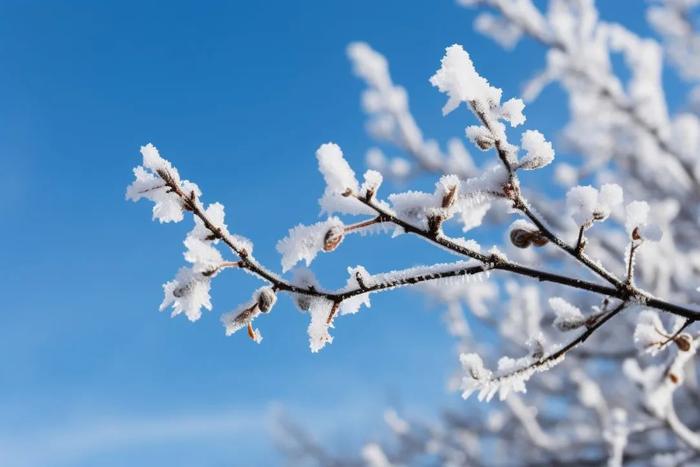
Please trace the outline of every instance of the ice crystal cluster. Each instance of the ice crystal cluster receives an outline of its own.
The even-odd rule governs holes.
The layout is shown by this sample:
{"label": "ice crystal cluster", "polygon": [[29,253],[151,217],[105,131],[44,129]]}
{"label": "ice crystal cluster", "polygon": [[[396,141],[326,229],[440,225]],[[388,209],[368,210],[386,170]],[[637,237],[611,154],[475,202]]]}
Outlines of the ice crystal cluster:
{"label": "ice crystal cluster", "polygon": [[[221,315],[225,333],[262,342],[261,328],[283,293],[307,316],[309,348],[315,353],[330,346],[343,317],[371,306],[370,296],[409,286],[444,304],[447,331],[456,340],[455,373],[447,385],[465,397],[491,403],[479,405],[472,400],[448,411],[438,425],[407,420],[391,410],[385,418],[397,441],[369,440],[354,458],[333,457],[321,448],[302,441],[294,455],[323,463],[334,458],[338,465],[423,465],[426,458],[443,465],[697,465],[700,461],[700,388],[697,362],[700,271],[700,39],[697,0],[654,0],[647,3],[647,19],[657,37],[643,37],[618,24],[602,20],[592,0],[459,0],[459,4],[476,12],[474,27],[510,51],[521,41],[533,40],[543,48],[544,69],[524,79],[523,96],[509,96],[497,86],[499,76],[484,77],[462,44],[448,45],[425,77],[441,100],[443,114],[455,113],[464,120],[464,132],[442,144],[426,136],[411,112],[407,90],[393,81],[387,58],[364,42],[351,43],[346,50],[355,74],[367,85],[360,102],[368,117],[367,129],[378,145],[366,151],[367,171],[349,165],[338,142],[325,142],[321,133],[316,158],[326,188],[319,195],[321,221],[293,226],[277,244],[280,268],[256,260],[251,241],[228,230],[222,203],[205,203],[205,195],[150,144],[141,148],[142,160],[126,198],[153,202],[153,219],[177,223],[192,215],[194,225],[184,240],[185,264],[165,286],[162,308],[195,321],[212,308],[212,282],[226,270],[244,270],[263,282],[246,302]],[[309,268],[320,254],[333,254],[348,236],[369,231],[393,236],[410,235],[457,257],[456,261],[383,272],[343,264],[348,280],[341,289],[327,289]],[[558,135],[545,135],[528,124],[527,105],[538,105],[538,95],[552,82],[564,89],[569,117]],[[661,73],[674,72],[687,83],[688,104],[669,112]],[[480,228],[503,233],[495,244],[481,246],[476,240]],[[410,189],[413,178],[432,177],[435,187],[424,191]],[[540,178],[559,186],[532,185],[530,171],[540,171]],[[556,157],[554,141],[566,150],[567,157]]]}

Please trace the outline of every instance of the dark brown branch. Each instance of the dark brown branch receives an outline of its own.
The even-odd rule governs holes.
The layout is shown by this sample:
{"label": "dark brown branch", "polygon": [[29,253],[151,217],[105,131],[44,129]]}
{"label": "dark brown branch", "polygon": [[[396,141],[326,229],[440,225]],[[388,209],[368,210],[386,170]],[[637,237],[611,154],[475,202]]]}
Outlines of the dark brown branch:
{"label": "dark brown branch", "polygon": [[367,201],[357,198],[387,220],[402,228],[405,232],[414,234],[454,252],[480,261],[488,265],[489,269],[507,271],[539,280],[556,283],[626,301],[632,299],[638,300],[643,305],[695,320],[700,320],[700,311],[671,303],[655,298],[644,292],[621,283],[616,287],[602,285],[588,281],[532,268],[508,261],[493,255],[485,255],[465,247],[439,234],[434,235],[399,218],[384,209],[373,201]]}
{"label": "dark brown branch", "polygon": [[[508,143],[496,137],[495,146],[500,160],[508,172],[508,182],[504,189],[506,196],[513,201],[513,207],[521,212],[536,225],[542,234],[554,244],[611,284],[618,288],[624,285],[614,275],[592,261],[583,251],[581,244],[583,236],[583,227],[580,231],[579,242],[573,247],[569,245],[552,232],[544,223],[531,209],[528,202],[522,195],[518,178],[511,164],[507,153],[503,147]],[[472,102],[471,107],[474,113],[483,125],[495,136],[492,123],[485,113]]]}
{"label": "dark brown branch", "polygon": [[437,233],[433,234],[402,220],[378,206],[373,200],[356,198],[373,209],[384,222],[390,222],[401,227],[406,232],[415,234],[457,253],[478,260],[483,264],[436,273],[417,275],[342,292],[324,292],[311,287],[301,287],[284,280],[261,265],[246,251],[237,247],[235,241],[223,230],[211,222],[195,197],[184,192],[178,184],[166,173],[158,173],[170,189],[180,197],[184,207],[198,217],[213,236],[223,242],[240,257],[239,263],[240,267],[246,269],[270,283],[277,290],[306,295],[322,297],[332,301],[341,301],[363,293],[380,291],[400,286],[445,278],[477,274],[487,269],[494,269],[508,271],[542,281],[552,282],[624,300],[634,297],[644,302],[647,306],[670,312],[677,315],[696,320],[700,320],[700,312],[653,298],[648,298],[640,292],[630,288],[621,287],[617,288],[605,286],[583,280],[531,268],[507,261],[495,255],[485,255],[458,244]]}

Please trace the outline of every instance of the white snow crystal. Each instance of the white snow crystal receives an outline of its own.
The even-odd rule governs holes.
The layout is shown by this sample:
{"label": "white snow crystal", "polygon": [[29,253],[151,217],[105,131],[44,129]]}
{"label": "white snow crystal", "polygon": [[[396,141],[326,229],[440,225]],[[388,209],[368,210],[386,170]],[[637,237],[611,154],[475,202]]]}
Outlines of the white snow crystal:
{"label": "white snow crystal", "polygon": [[475,69],[469,55],[461,45],[455,44],[447,48],[444,56],[441,61],[441,67],[430,79],[431,84],[436,87],[442,92],[448,95],[448,100],[442,110],[445,115],[457,108],[460,103],[473,101],[500,104],[501,90],[490,86],[487,80],[479,75]]}
{"label": "white snow crystal", "polygon": [[519,167],[528,170],[541,168],[551,163],[554,158],[554,151],[550,142],[548,142],[540,132],[535,130],[526,130],[521,137],[521,146],[526,151],[526,155],[522,158]]}
{"label": "white snow crystal", "polygon": [[600,192],[592,186],[579,186],[571,188],[567,193],[567,205],[576,224],[587,228],[591,226],[594,221],[599,222],[608,218],[615,207],[622,203],[623,197],[622,189],[617,184],[606,184],[601,187]]}
{"label": "white snow crystal", "polygon": [[[224,233],[228,233],[225,221],[225,213],[224,206],[220,203],[212,203],[204,211],[205,216],[210,220],[212,224],[220,228]],[[212,233],[204,224],[200,217],[194,216],[195,226],[188,235],[201,240],[207,239]],[[218,243],[218,239],[214,239],[214,243]]]}
{"label": "white snow crystal", "polygon": [[328,343],[332,343],[333,338],[329,333],[329,329],[333,324],[328,322],[328,318],[333,306],[332,302],[326,299],[319,297],[314,297],[310,299],[309,307],[310,321],[308,328],[309,341],[311,351],[315,353],[322,349]]}
{"label": "white snow crystal", "polygon": [[483,126],[477,125],[471,125],[466,128],[465,132],[468,139],[474,144],[482,150],[487,150],[491,148],[494,144],[495,140],[494,136],[490,130]]}
{"label": "white snow crystal", "polygon": [[636,347],[642,352],[646,352],[652,355],[656,355],[663,348],[660,344],[668,339],[664,337],[668,334],[661,320],[656,312],[649,310],[645,310],[640,313],[633,337]]}
{"label": "white snow crystal", "polygon": [[364,180],[360,190],[360,195],[364,196],[370,191],[375,194],[381,185],[383,178],[380,172],[373,170],[367,170],[364,175]]}
{"label": "white snow crystal", "polygon": [[330,214],[334,212],[340,212],[354,215],[365,214],[372,214],[372,210],[356,199],[349,196],[344,196],[348,191],[354,194],[358,193],[359,185],[354,172],[345,159],[339,146],[333,143],[327,143],[320,146],[316,153],[320,171],[326,181],[326,188],[319,202],[323,212]]}
{"label": "white snow crystal", "polygon": [[184,256],[187,261],[193,264],[193,270],[198,273],[203,273],[213,271],[224,261],[219,251],[209,242],[202,240],[191,235],[188,235],[184,242],[186,249]]}
{"label": "white snow crystal", "polygon": [[[485,368],[481,359],[477,354],[460,354],[460,361],[466,374],[462,381],[461,388],[463,392],[462,396],[465,400],[473,393],[478,391],[478,400],[490,401],[497,392],[501,400],[505,399],[510,392],[526,392],[525,382],[536,373],[548,370],[563,360],[563,356],[555,360],[550,360],[536,364],[537,360],[531,356],[527,356],[517,359],[503,357],[499,360],[497,372],[493,372]],[[540,354],[544,351],[540,350]]]}
{"label": "white snow crystal", "polygon": [[523,113],[525,106],[524,102],[518,98],[512,98],[507,101],[501,106],[501,114],[503,118],[509,121],[512,127],[516,127],[526,122],[526,118]]}
{"label": "white snow crystal", "polygon": [[662,231],[658,225],[648,222],[648,217],[650,209],[649,205],[643,201],[633,201],[626,206],[626,215],[625,226],[628,234],[631,236],[636,229],[643,239],[651,241],[659,241],[662,236]]}
{"label": "white snow crystal", "polygon": [[577,225],[582,226],[588,224],[593,221],[593,216],[597,203],[598,191],[591,186],[578,186],[570,189],[567,193],[567,205],[571,212],[571,215]]}
{"label": "white snow crystal", "polygon": [[184,312],[187,317],[190,321],[197,321],[201,316],[201,308],[212,309],[209,292],[210,290],[210,283],[209,278],[193,271],[192,269],[183,267],[179,269],[174,280],[168,282],[163,285],[164,293],[164,299],[160,306],[161,311],[172,305],[173,310],[171,316],[175,316]]}
{"label": "white snow crystal", "polygon": [[327,143],[320,146],[316,153],[317,158],[319,165],[319,169],[323,175],[327,185],[328,189],[335,193],[342,194],[349,189],[357,193],[358,184],[354,172],[345,159],[339,145],[332,143]]}
{"label": "white snow crystal", "polygon": [[[349,276],[346,286],[342,291],[354,290],[362,288],[360,282],[362,282],[363,287],[369,287],[374,283],[374,279],[372,277],[363,266],[358,266],[354,267],[348,267],[347,269]],[[342,301],[340,305],[340,314],[353,314],[359,311],[359,308],[363,305],[368,308],[371,306],[369,293],[362,293],[349,298]],[[358,275],[360,279],[358,281]]]}
{"label": "white snow crystal", "polygon": [[561,331],[567,331],[578,328],[584,324],[585,318],[580,309],[560,297],[553,297],[549,299],[549,304],[555,313],[556,317],[553,323],[554,326]]}
{"label": "white snow crystal", "polygon": [[596,209],[596,219],[609,217],[612,210],[623,202],[623,190],[618,184],[603,184],[600,190],[598,198],[598,205]]}
{"label": "white snow crystal", "polygon": [[177,170],[166,160],[161,158],[155,146],[149,144],[140,148],[143,159],[143,166],[139,166],[134,169],[135,180],[127,189],[126,198],[135,202],[143,198],[149,199],[155,203],[153,210],[153,219],[157,219],[161,222],[180,222],[183,218],[182,204],[177,194],[169,191],[165,186],[163,179],[158,175],[158,171],[164,172],[187,193],[193,192],[199,197],[201,193],[197,185],[186,180],[181,181]]}

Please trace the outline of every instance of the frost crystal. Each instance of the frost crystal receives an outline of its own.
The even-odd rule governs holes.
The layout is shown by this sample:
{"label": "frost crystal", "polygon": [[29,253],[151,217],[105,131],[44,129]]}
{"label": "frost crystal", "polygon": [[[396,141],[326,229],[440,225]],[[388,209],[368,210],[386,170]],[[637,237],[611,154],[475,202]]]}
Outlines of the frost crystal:
{"label": "frost crystal", "polygon": [[383,179],[381,173],[375,170],[367,170],[364,175],[364,181],[361,187],[360,192],[361,196],[366,196],[369,194],[375,195],[382,183]]}
{"label": "frost crystal", "polygon": [[[357,266],[353,268],[351,266],[347,269],[349,276],[345,289],[342,291],[362,289],[371,286],[376,282],[363,266]],[[365,293],[356,295],[345,300],[340,305],[340,310],[341,314],[353,314],[359,311],[360,307],[363,305],[368,308],[371,306],[369,293]]]}
{"label": "frost crystal", "polygon": [[[509,121],[512,127],[516,127],[520,125],[525,123],[526,119],[523,113],[525,106],[524,102],[518,98],[511,98],[502,105],[501,110],[501,116],[505,119]],[[551,144],[550,147],[551,150]]]}
{"label": "frost crystal", "polygon": [[526,155],[520,160],[519,168],[529,170],[541,168],[552,162],[554,158],[554,151],[550,142],[549,143],[539,131],[531,130],[527,130],[522,134],[521,141],[522,148],[526,151]]}
{"label": "frost crystal", "polygon": [[591,186],[577,186],[569,190],[566,198],[568,207],[571,212],[572,217],[578,226],[583,226],[591,223],[593,219],[593,215],[597,204],[598,191]]}
{"label": "frost crystal", "polygon": [[325,179],[326,185],[325,191],[319,202],[323,211],[327,213],[340,212],[350,214],[363,214],[372,213],[369,209],[357,200],[345,195],[349,193],[358,194],[359,185],[354,172],[344,157],[340,147],[333,143],[327,143],[320,146],[316,153],[320,171]]}
{"label": "frost crystal", "polygon": [[333,338],[329,333],[329,329],[332,325],[328,318],[333,307],[333,303],[326,299],[319,297],[312,297],[310,301],[308,310],[311,318],[308,328],[309,341],[311,351],[315,353],[322,349],[328,343],[332,343]]}
{"label": "frost crystal", "polygon": [[334,193],[342,194],[348,190],[352,190],[353,192],[357,192],[358,183],[355,177],[355,173],[344,158],[341,149],[337,144],[331,143],[327,143],[320,146],[316,154],[320,170],[326,182],[328,189]]}
{"label": "frost crystal", "polygon": [[165,174],[181,187],[185,193],[193,193],[197,196],[202,195],[196,184],[186,180],[181,181],[178,171],[166,160],[161,158],[156,147],[150,143],[140,148],[143,159],[143,166],[139,166],[134,169],[135,180],[127,189],[126,198],[134,202],[144,198],[154,201],[153,214],[153,220],[157,219],[161,222],[180,222],[183,218],[183,211],[181,201],[177,194],[170,191],[158,172]]}
{"label": "frost crystal", "polygon": [[[227,226],[225,222],[225,213],[224,206],[219,203],[212,203],[206,208],[205,213],[206,217],[215,225],[227,233]],[[190,232],[188,236],[202,240],[206,240],[211,235],[211,231],[206,227],[201,219],[195,216],[194,218],[195,226]],[[216,244],[219,239],[213,239]]]}
{"label": "frost crystal", "polygon": [[585,322],[585,318],[580,309],[559,297],[553,297],[549,299],[549,304],[557,316],[552,324],[561,331],[569,331],[581,327]]}
{"label": "frost crystal", "polygon": [[[479,75],[475,69],[469,55],[461,45],[456,44],[447,48],[444,56],[441,61],[441,67],[430,79],[431,84],[436,87],[442,92],[448,95],[448,101],[442,109],[444,116],[457,108],[460,103],[474,101],[487,102],[500,104],[501,90],[490,86],[487,80]],[[515,106],[511,104],[511,110]]]}
{"label": "frost crystal", "polygon": [[184,242],[186,249],[184,256],[187,261],[193,264],[193,270],[198,273],[210,273],[215,271],[223,261],[220,252],[208,242],[200,240],[192,236],[188,236]]}
{"label": "frost crystal", "polygon": [[193,271],[192,269],[183,267],[179,269],[174,280],[170,281],[163,285],[164,293],[164,299],[160,306],[161,311],[172,305],[173,310],[171,315],[175,316],[183,312],[190,321],[197,321],[201,316],[201,308],[212,309],[209,292],[210,290],[210,283],[209,278]]}
{"label": "frost crystal", "polygon": [[633,338],[636,346],[640,351],[655,355],[664,347],[663,343],[668,341],[667,337],[668,333],[664,327],[657,313],[650,310],[644,310],[639,316],[635,329]]}
{"label": "frost crystal", "polygon": [[525,382],[533,375],[538,372],[546,371],[561,361],[563,356],[556,360],[549,360],[545,362],[538,361],[542,354],[541,344],[537,355],[523,357],[518,359],[503,356],[498,363],[498,369],[495,373],[485,368],[482,360],[478,355],[473,353],[460,355],[460,361],[466,374],[462,381],[461,388],[463,392],[462,397],[466,399],[473,393],[478,391],[478,400],[490,401],[497,392],[501,400],[505,399],[510,392],[526,392]]}
{"label": "frost crystal", "polygon": [[613,209],[618,205],[622,203],[623,197],[622,190],[618,185],[612,184],[606,184],[601,187],[600,192],[592,186],[579,186],[571,188],[568,192],[566,198],[568,207],[572,217],[577,225],[589,228],[594,221],[603,221],[609,217]]}
{"label": "frost crystal", "polygon": [[476,125],[471,125],[466,128],[466,135],[469,140],[482,150],[487,150],[494,146],[495,138],[491,131],[485,127]]}
{"label": "frost crystal", "polygon": [[648,216],[650,209],[648,204],[643,201],[633,201],[626,206],[626,215],[625,226],[628,234],[636,241],[635,234],[643,239],[655,242],[661,240],[662,232],[658,225],[648,222]]}

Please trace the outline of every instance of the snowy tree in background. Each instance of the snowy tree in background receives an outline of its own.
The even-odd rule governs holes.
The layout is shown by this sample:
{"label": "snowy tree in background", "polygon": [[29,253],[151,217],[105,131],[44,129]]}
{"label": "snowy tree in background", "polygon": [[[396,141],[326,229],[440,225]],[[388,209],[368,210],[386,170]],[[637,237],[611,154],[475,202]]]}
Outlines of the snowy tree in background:
{"label": "snowy tree in background", "polygon": [[[456,339],[458,372],[449,384],[465,398],[475,397],[484,403],[463,412],[449,411],[439,426],[410,422],[391,409],[384,416],[395,437],[390,443],[370,439],[354,459],[336,456],[290,425],[286,431],[287,450],[301,462],[338,465],[683,465],[700,464],[700,390],[697,379],[698,320],[700,316],[700,108],[700,38],[693,21],[698,0],[649,1],[647,18],[659,39],[642,38],[620,25],[600,20],[592,0],[550,0],[543,10],[529,0],[460,0],[462,6],[481,9],[474,26],[507,49],[526,39],[538,41],[546,52],[546,67],[526,82],[522,97],[507,96],[481,74],[462,45],[448,46],[429,83],[445,97],[444,115],[463,107],[472,112],[463,135],[442,144],[425,136],[410,111],[406,90],[393,82],[386,58],[363,42],[347,47],[356,74],[367,83],[361,102],[368,116],[368,130],[393,156],[373,147],[367,153],[368,170],[359,178],[336,143],[321,144],[315,156],[327,187],[319,200],[325,221],[293,227],[276,245],[281,257],[281,273],[255,259],[252,242],[228,230],[222,204],[206,204],[201,188],[187,180],[150,144],[140,149],[143,157],[126,197],[154,201],[153,218],[163,222],[178,222],[191,213],[195,224],[184,241],[186,265],[164,287],[163,308],[196,321],[209,309],[211,284],[224,269],[241,269],[259,278],[263,285],[235,311],[221,315],[226,335],[244,332],[258,344],[263,338],[260,329],[280,294],[289,294],[308,318],[309,346],[314,353],[333,343],[333,327],[342,325],[342,317],[370,306],[370,295],[411,286],[445,303],[448,330]],[[308,268],[318,255],[340,249],[346,236],[371,231],[393,236],[412,235],[456,256],[455,262],[387,272],[369,272],[363,266],[349,267],[346,287],[329,291]],[[575,164],[558,162],[549,136],[527,127],[526,106],[550,83],[561,85],[568,97],[569,119],[561,135],[561,149],[581,157]],[[677,115],[668,112],[661,76],[666,63],[691,85],[686,105]],[[521,173],[551,165],[562,198],[553,198],[554,189],[538,190],[520,181]],[[435,190],[388,193],[382,185],[383,178],[408,184],[415,176],[428,174],[435,178]],[[472,238],[477,228],[501,229],[504,240],[497,245],[480,245]],[[493,338],[484,339],[472,333],[465,312],[490,330]],[[612,66],[614,56],[624,59],[624,80]],[[467,147],[480,153],[481,167],[474,162]]]}

